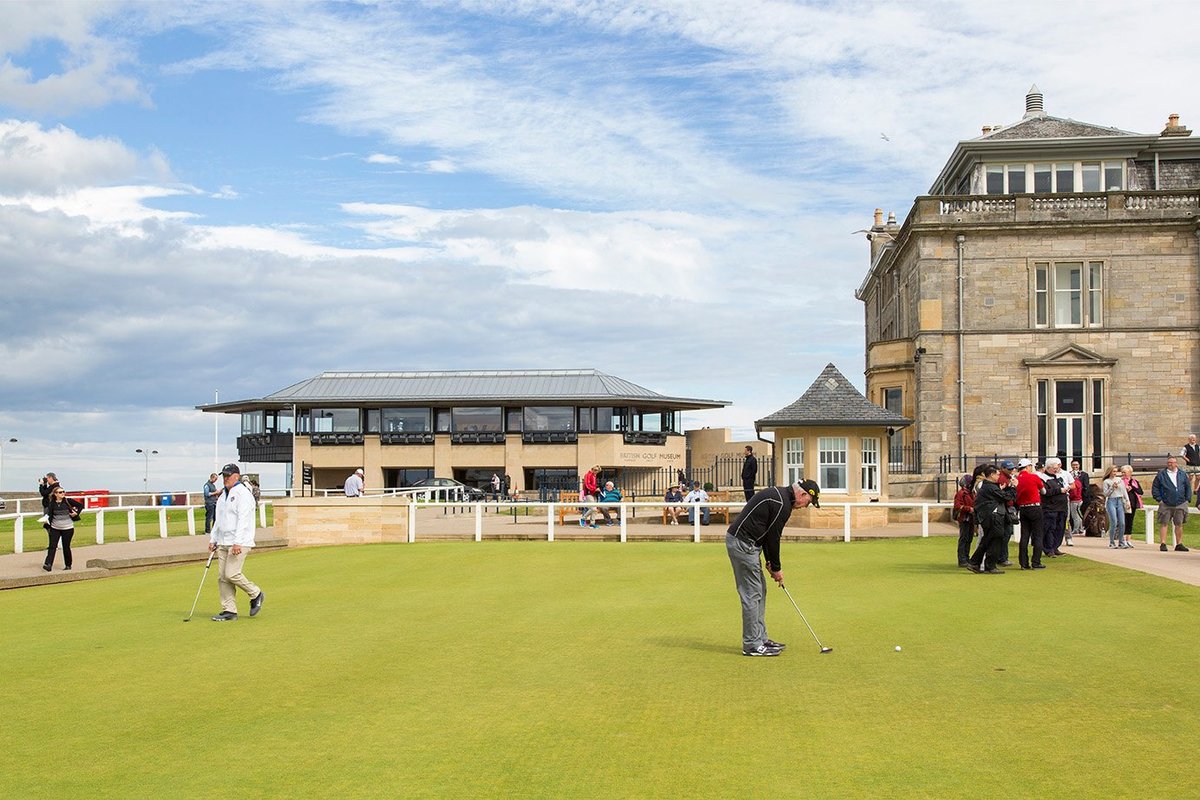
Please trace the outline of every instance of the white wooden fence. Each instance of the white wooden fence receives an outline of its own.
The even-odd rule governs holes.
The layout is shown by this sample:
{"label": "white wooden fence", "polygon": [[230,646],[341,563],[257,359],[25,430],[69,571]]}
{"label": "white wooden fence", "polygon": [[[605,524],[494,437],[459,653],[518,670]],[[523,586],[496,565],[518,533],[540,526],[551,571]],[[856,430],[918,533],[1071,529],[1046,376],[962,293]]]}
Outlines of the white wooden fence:
{"label": "white wooden fence", "polygon": [[[204,505],[183,506],[149,506],[97,507],[83,510],[82,514],[94,514],[96,518],[96,544],[104,544],[106,539],[106,517],[115,517],[122,514],[126,516],[125,530],[129,541],[136,541],[138,528],[135,514],[139,511],[157,511],[157,527],[160,538],[168,538],[167,512],[172,509],[187,511],[188,535],[197,535],[196,512],[198,508],[203,513]],[[37,513],[29,512],[14,514],[0,514],[0,520],[12,519],[14,526],[14,553],[24,553],[24,529],[26,520],[36,520],[42,516],[40,509]],[[258,527],[266,527],[267,523],[266,510],[271,501],[264,499],[258,503]]]}

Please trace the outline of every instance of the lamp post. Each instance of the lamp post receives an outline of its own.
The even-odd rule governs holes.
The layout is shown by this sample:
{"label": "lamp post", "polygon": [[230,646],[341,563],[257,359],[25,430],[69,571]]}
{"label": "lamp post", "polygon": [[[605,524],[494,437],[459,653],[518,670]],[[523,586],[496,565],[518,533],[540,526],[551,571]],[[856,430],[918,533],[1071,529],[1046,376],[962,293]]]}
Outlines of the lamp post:
{"label": "lamp post", "polygon": [[158,450],[152,450],[139,448],[135,450],[135,452],[143,455],[145,460],[144,475],[144,491],[148,492],[148,480],[149,456],[158,454]]}
{"label": "lamp post", "polygon": [[[0,490],[2,490],[3,460],[3,448],[1,443],[0,445]],[[14,438],[9,438],[6,443],[14,443],[18,442],[18,439]]]}

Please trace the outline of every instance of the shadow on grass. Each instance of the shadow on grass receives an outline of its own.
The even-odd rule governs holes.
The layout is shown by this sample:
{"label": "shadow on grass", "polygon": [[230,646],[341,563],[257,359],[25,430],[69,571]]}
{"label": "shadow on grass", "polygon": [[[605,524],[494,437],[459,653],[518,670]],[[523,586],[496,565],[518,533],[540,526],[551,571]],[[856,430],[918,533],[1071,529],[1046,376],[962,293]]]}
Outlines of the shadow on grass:
{"label": "shadow on grass", "polygon": [[684,649],[730,655],[740,655],[736,647],[731,647],[727,645],[719,645],[709,641],[690,639],[682,637],[660,637],[647,640],[658,647]]}

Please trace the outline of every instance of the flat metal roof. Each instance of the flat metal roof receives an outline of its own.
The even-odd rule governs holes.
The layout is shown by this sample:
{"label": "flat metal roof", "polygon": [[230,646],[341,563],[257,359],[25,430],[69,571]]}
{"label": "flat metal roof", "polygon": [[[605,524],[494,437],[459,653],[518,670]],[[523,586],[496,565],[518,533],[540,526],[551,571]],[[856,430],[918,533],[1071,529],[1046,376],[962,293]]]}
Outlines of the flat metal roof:
{"label": "flat metal roof", "polygon": [[341,406],[394,404],[399,406],[483,404],[487,403],[525,405],[538,402],[550,405],[568,405],[580,403],[629,404],[692,410],[730,406],[729,401],[668,396],[594,369],[559,370],[382,371],[372,372],[328,371],[260,398],[198,405],[200,411],[228,413],[261,409],[324,405]]}

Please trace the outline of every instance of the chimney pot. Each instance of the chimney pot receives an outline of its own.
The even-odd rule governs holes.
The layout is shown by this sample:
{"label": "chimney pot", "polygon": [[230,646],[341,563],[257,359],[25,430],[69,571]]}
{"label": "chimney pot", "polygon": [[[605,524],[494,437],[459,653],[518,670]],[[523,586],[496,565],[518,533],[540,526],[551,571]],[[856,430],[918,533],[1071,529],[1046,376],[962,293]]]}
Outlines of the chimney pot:
{"label": "chimney pot", "polygon": [[992,127],[988,125],[984,125],[983,127],[982,125],[982,135],[986,135],[990,133],[992,129]]}
{"label": "chimney pot", "polygon": [[883,212],[881,208],[876,208],[874,211],[874,226],[881,226],[883,222]]}
{"label": "chimney pot", "polygon": [[887,223],[889,226],[893,226],[897,224],[896,217],[894,212],[889,212],[887,218]]}

